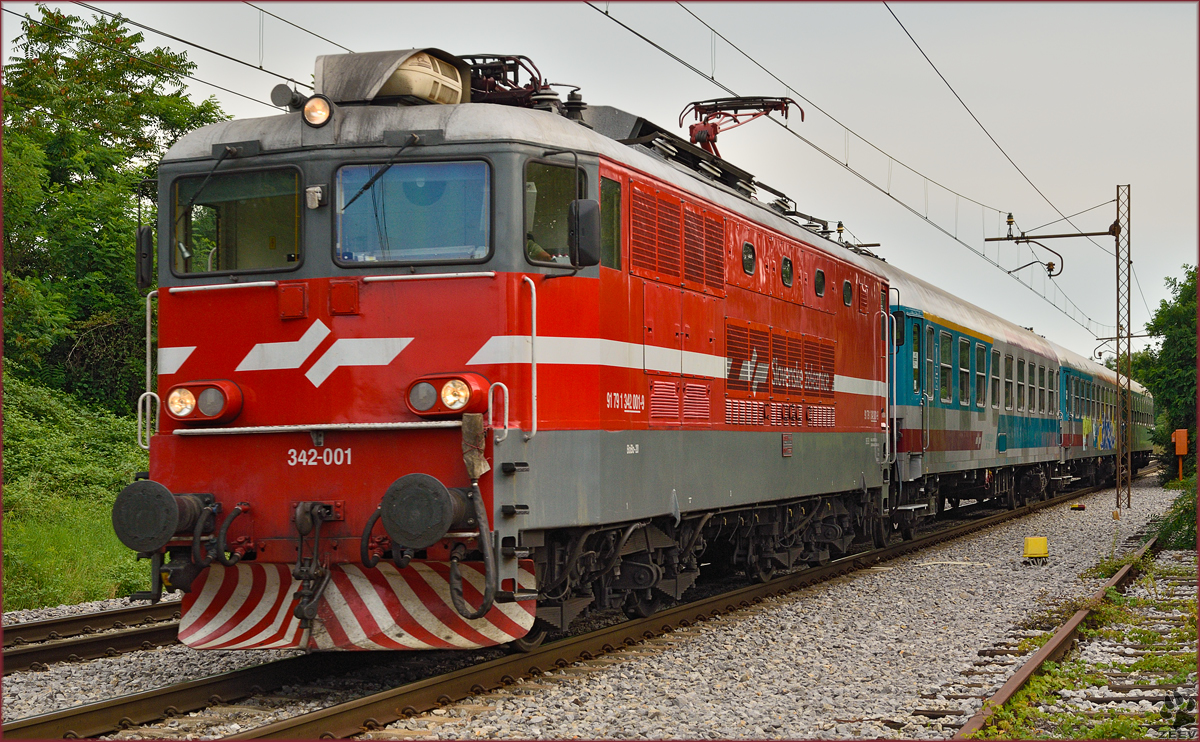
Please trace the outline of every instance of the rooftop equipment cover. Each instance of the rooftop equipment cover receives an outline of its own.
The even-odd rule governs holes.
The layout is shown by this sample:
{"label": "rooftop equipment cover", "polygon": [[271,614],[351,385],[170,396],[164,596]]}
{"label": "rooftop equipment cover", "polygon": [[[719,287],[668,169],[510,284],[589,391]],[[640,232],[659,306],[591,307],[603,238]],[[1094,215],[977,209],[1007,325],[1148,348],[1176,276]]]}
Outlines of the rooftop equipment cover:
{"label": "rooftop equipment cover", "polygon": [[402,101],[446,104],[470,102],[470,67],[466,62],[439,49],[418,49],[318,56],[315,67],[315,92],[326,96],[336,103],[355,103],[370,102],[378,98],[398,98]]}

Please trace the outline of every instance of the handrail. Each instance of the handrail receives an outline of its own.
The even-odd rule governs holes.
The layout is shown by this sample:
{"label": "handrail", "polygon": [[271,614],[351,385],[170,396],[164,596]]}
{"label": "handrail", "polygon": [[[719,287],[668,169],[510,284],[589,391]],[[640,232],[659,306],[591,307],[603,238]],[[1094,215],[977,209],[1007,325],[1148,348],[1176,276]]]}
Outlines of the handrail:
{"label": "handrail", "polygon": [[[137,404],[137,427],[136,432],[137,444],[144,450],[149,450],[151,409],[147,404],[153,396],[154,404],[153,410],[154,431],[159,432],[159,410],[160,401],[158,395],[153,391],[152,338],[152,324],[153,318],[152,301],[158,297],[158,290],[151,290],[145,298],[146,314],[145,349],[145,391],[139,398]],[[144,445],[142,436],[143,424],[143,410],[144,406],[146,433]]]}
{"label": "handrail", "polygon": [[[154,392],[148,391],[139,396],[137,407],[137,419],[136,435],[138,447],[148,451],[150,446],[150,428],[151,412],[153,409],[153,433],[159,432],[159,417],[157,413],[161,403],[159,396]],[[145,427],[146,433],[143,439],[143,431]],[[149,404],[152,400],[153,405]]]}
{"label": "handrail", "polygon": [[933,399],[926,391],[921,394],[922,399],[921,402],[923,410],[922,416],[923,420],[923,429],[922,450],[923,454],[928,448],[929,442],[929,420],[931,409],[929,403]]}
{"label": "handrail", "polygon": [[403,281],[424,280],[450,278],[473,278],[482,277],[493,278],[497,275],[495,271],[487,271],[483,272],[467,272],[423,274],[367,276],[363,278],[363,283]]}
{"label": "handrail", "polygon": [[192,286],[184,286],[168,288],[168,293],[174,294],[234,289],[241,288],[270,287],[274,287],[278,286],[278,281],[260,281],[256,282],[219,284],[212,284]]}
{"label": "handrail", "polygon": [[[897,365],[898,350],[899,346],[896,342],[897,325],[895,315],[889,312],[892,337],[889,346],[892,358],[892,365],[888,388],[888,398],[889,408],[888,413],[890,456],[888,464],[894,464],[898,458],[898,430],[891,417],[891,410],[897,406],[896,395],[898,387]],[[896,306],[901,306],[901,297],[899,287],[889,286],[889,295],[894,290],[896,294]],[[902,323],[898,330],[902,335],[905,331]]]}
{"label": "handrail", "polygon": [[[895,317],[889,311],[888,316],[888,332],[885,340],[886,348],[884,360],[885,376],[885,417],[884,421],[885,429],[885,452],[884,463],[890,466],[893,462],[894,450],[892,440],[892,429],[891,418],[893,386],[895,371],[895,348],[894,344],[895,330]],[[891,366],[888,365],[889,355],[891,356]]]}
{"label": "handrail", "polygon": [[495,443],[501,443],[507,438],[509,427],[509,392],[507,386],[501,382],[495,382],[489,387],[488,394],[488,412],[487,423],[489,427],[493,427],[493,390],[498,388],[503,391],[504,408],[503,429],[503,434],[497,433],[495,439]]}
{"label": "handrail", "polygon": [[531,332],[530,339],[531,361],[531,414],[532,426],[530,432],[524,435],[524,440],[529,441],[536,435],[538,418],[537,411],[537,310],[536,283],[528,276],[524,276],[523,281],[529,284],[531,295]]}

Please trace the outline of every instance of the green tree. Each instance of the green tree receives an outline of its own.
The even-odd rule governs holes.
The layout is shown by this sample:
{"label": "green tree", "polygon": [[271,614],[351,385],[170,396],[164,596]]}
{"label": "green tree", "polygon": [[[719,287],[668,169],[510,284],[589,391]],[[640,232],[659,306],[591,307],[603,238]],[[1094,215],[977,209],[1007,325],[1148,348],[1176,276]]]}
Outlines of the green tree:
{"label": "green tree", "polygon": [[[1173,453],[1174,449],[1169,437],[1177,429],[1187,429],[1189,433],[1189,456],[1185,458],[1185,472],[1194,472],[1196,465],[1196,420],[1197,388],[1196,384],[1197,300],[1197,270],[1195,266],[1183,265],[1183,279],[1168,277],[1165,282],[1172,294],[1171,298],[1162,300],[1146,328],[1147,333],[1160,340],[1160,344],[1134,353],[1131,360],[1131,376],[1148,388],[1154,398],[1157,422],[1152,438],[1155,443]],[[1115,365],[1114,361],[1108,364],[1111,369]]]}
{"label": "green tree", "polygon": [[214,98],[193,103],[183,89],[184,78],[196,65],[165,48],[143,49],[143,35],[130,32],[120,20],[103,18],[88,21],[39,4],[37,17],[25,17],[12,60],[6,65],[3,107],[5,348],[26,375],[122,413],[130,413],[144,381],[144,301],[136,287],[133,262],[138,203],[135,195],[142,178],[153,177],[158,159],[177,138],[189,130],[226,118]]}

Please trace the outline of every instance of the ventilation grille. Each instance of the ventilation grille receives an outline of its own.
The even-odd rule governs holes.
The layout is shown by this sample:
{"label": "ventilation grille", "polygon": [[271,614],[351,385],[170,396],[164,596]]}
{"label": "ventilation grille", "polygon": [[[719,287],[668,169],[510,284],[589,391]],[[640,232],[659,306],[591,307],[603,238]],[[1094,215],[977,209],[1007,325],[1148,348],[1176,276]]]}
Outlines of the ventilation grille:
{"label": "ventilation grille", "polygon": [[707,421],[711,416],[710,390],[707,384],[699,384],[689,383],[685,385],[683,407],[683,417],[687,420],[702,420]]}
{"label": "ventilation grille", "polygon": [[772,403],[770,406],[770,422],[772,425],[787,426],[802,426],[804,421],[803,414],[803,405],[787,403]]}
{"label": "ventilation grille", "polygon": [[770,363],[770,336],[769,332],[727,323],[726,349],[727,353],[726,371],[727,389],[755,394],[767,392]]}
{"label": "ventilation grille", "polygon": [[803,360],[804,378],[804,389],[807,396],[832,399],[834,395],[834,345],[830,340],[804,340],[804,356]]}
{"label": "ventilation grille", "polygon": [[665,277],[676,277],[680,276],[681,230],[682,225],[681,214],[681,201],[670,196],[660,195],[657,200],[658,218],[658,237],[657,241],[658,255],[657,271]]}
{"label": "ventilation grille", "polygon": [[655,420],[679,420],[679,387],[677,382],[669,381],[652,381],[650,387],[650,419]]}
{"label": "ventilation grille", "polygon": [[778,394],[791,394],[800,395],[804,388],[804,375],[802,363],[803,342],[800,338],[792,337],[780,332],[771,332],[771,384],[772,392]]}
{"label": "ventilation grille", "polygon": [[632,198],[631,219],[631,261],[633,266],[650,271],[656,270],[657,264],[656,253],[657,231],[657,209],[655,197],[643,189],[647,188],[636,183],[631,183]]}
{"label": "ventilation grille", "polygon": [[727,424],[736,425],[764,425],[767,421],[767,403],[747,400],[730,399],[726,403],[726,409],[725,420]]}
{"label": "ventilation grille", "polygon": [[724,290],[724,219],[705,216],[704,221],[705,282],[709,288],[719,291]]}
{"label": "ventilation grille", "polygon": [[821,405],[809,405],[807,408],[807,422],[810,427],[835,427],[835,408],[831,406]]}
{"label": "ventilation grille", "polygon": [[684,278],[689,281],[702,284],[705,280],[705,259],[703,217],[689,210],[684,210]]}
{"label": "ventilation grille", "polygon": [[724,290],[724,218],[682,200],[673,194],[659,190],[648,184],[631,179],[631,264],[633,269],[660,280],[681,279],[686,286],[698,290],[710,289],[718,293]]}

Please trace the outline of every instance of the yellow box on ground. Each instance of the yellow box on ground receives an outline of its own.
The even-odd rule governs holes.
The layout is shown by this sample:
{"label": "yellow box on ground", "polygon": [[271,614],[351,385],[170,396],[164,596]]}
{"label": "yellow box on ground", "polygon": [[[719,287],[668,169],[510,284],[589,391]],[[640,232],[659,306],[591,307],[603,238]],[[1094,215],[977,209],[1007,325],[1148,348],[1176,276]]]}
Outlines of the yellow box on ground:
{"label": "yellow box on ground", "polygon": [[1024,540],[1024,558],[1043,558],[1048,557],[1048,540],[1044,537],[1026,537]]}

